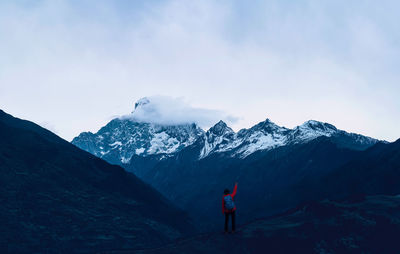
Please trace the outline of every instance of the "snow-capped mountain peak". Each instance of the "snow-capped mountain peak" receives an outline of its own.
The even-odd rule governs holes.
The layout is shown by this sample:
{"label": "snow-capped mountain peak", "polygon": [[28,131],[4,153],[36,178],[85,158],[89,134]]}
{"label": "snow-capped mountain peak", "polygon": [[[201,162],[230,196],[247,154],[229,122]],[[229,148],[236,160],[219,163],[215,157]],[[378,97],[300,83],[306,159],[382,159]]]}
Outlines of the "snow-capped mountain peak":
{"label": "snow-capped mountain peak", "polygon": [[227,133],[234,133],[234,131],[229,127],[227,125],[224,121],[220,120],[219,122],[209,129],[208,133],[214,133],[212,134],[220,136],[223,135]]}
{"label": "snow-capped mountain peak", "polygon": [[248,129],[242,129],[236,133],[222,120],[217,123],[206,132],[193,123],[160,124],[143,121],[144,117],[138,119],[134,117],[139,110],[143,117],[152,110],[152,102],[146,97],[136,101],[134,112],[128,116],[114,119],[96,133],[83,132],[71,142],[84,150],[115,164],[124,164],[129,162],[133,155],[145,157],[151,155],[159,155],[164,158],[179,152],[183,149],[192,145],[199,149],[198,159],[202,159],[212,154],[218,153],[233,157],[244,158],[258,151],[269,150],[282,146],[300,144],[305,143],[322,136],[329,137],[333,140],[353,149],[363,149],[375,144],[377,140],[360,135],[343,131],[328,123],[310,120],[292,129],[280,126],[274,123],[268,118]]}
{"label": "snow-capped mountain peak", "polygon": [[195,124],[185,124],[170,126],[149,123],[137,122],[129,118],[125,119],[116,118],[110,122],[96,133],[82,133],[77,137],[73,139],[72,143],[84,150],[88,151],[93,154],[115,164],[121,164],[128,163],[133,155],[145,156],[159,154],[170,154],[175,153],[192,144],[205,132]]}
{"label": "snow-capped mountain peak", "polygon": [[257,124],[249,129],[243,129],[238,132],[237,139],[241,141],[235,143],[240,143],[235,150],[234,152],[234,156],[245,157],[257,151],[262,150],[271,149],[286,144],[287,137],[287,133],[289,129],[277,125],[267,118],[266,120]]}
{"label": "snow-capped mountain peak", "polygon": [[230,149],[232,142],[235,138],[235,132],[229,127],[228,127],[226,123],[221,120],[212,127],[205,133],[204,138],[204,144],[201,150],[199,158],[203,158],[214,152],[222,152]]}
{"label": "snow-capped mountain peak", "polygon": [[313,130],[323,130],[329,132],[333,132],[337,131],[337,128],[331,124],[318,121],[314,120],[311,120],[307,121],[299,126],[305,128],[309,128]]}
{"label": "snow-capped mountain peak", "polygon": [[291,143],[302,143],[316,138],[321,136],[325,136],[330,137],[338,132],[337,128],[331,124],[313,120],[309,120],[304,123],[303,124],[296,127],[292,130],[288,138]]}
{"label": "snow-capped mountain peak", "polygon": [[266,120],[257,124],[248,130],[251,132],[255,132],[260,131],[266,134],[269,133],[271,134],[284,132],[288,130],[287,128],[279,126],[267,118]]}

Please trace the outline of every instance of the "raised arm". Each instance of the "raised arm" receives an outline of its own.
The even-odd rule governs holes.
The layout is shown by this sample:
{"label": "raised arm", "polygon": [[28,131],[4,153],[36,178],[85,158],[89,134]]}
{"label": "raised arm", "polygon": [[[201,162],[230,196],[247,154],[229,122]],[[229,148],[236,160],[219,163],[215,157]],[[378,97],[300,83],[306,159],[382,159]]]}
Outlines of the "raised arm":
{"label": "raised arm", "polygon": [[236,195],[237,189],[237,183],[235,183],[235,186],[233,191],[231,195],[232,197],[232,198]]}

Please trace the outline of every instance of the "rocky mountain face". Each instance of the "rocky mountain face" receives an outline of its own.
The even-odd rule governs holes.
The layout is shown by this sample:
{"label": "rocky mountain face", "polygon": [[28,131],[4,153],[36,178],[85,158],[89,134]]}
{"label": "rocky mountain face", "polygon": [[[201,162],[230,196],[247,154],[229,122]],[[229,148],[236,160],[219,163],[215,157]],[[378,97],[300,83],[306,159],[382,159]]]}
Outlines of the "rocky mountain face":
{"label": "rocky mountain face", "polygon": [[346,164],[322,178],[320,182],[321,195],[326,196],[328,195],[337,198],[343,199],[350,195],[356,196],[361,195],[368,195],[381,194],[396,195],[400,193],[400,138],[396,141],[388,144],[379,143],[359,154]]}
{"label": "rocky mountain face", "polygon": [[117,118],[108,123],[95,134],[88,132],[81,133],[79,136],[73,139],[72,143],[82,149],[91,153],[96,156],[104,159],[110,163],[123,165],[128,163],[133,155],[145,156],[162,154],[165,156],[175,153],[192,144],[197,140],[199,136],[203,135],[203,131],[195,124],[187,124],[175,126],[165,126],[149,123],[136,122],[129,119],[121,119]]}
{"label": "rocky mountain face", "polygon": [[162,245],[195,231],[186,213],[177,208],[154,189],[120,167],[108,163],[74,146],[50,132],[31,122],[15,118],[0,110],[0,221],[2,230],[0,230],[0,253],[95,253],[106,250],[122,248],[146,248]]}

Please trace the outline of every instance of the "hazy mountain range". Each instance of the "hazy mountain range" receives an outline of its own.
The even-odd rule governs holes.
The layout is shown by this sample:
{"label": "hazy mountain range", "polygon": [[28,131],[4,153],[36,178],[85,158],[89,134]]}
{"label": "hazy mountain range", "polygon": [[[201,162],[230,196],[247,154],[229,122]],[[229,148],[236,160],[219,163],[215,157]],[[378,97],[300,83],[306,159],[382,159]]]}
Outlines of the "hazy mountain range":
{"label": "hazy mountain range", "polygon": [[[250,128],[235,132],[222,121],[217,123],[206,132],[195,124],[161,125],[137,121],[129,116],[114,119],[95,134],[86,132],[73,139],[72,143],[81,148],[112,163],[120,165],[157,189],[175,204],[188,212],[202,230],[216,230],[219,226],[220,197],[223,189],[232,186],[235,181],[240,182],[237,202],[240,207],[241,222],[248,222],[256,218],[284,211],[305,201],[323,197],[318,185],[320,180],[348,163],[369,147],[380,142],[376,139],[340,130],[330,124],[311,120],[297,127],[290,129],[276,125],[268,119]],[[137,103],[136,108],[148,105],[151,101],[141,99],[141,103]]]}

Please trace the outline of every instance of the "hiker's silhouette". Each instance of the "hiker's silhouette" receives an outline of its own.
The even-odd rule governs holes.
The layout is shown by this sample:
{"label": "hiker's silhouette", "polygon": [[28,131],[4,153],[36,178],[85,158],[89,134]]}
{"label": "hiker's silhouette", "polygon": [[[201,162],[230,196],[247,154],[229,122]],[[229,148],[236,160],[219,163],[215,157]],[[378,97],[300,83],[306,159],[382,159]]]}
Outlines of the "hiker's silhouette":
{"label": "hiker's silhouette", "polygon": [[235,215],[236,207],[234,203],[234,198],[236,194],[237,190],[237,183],[235,183],[234,191],[231,194],[228,188],[224,190],[224,194],[222,200],[222,212],[225,216],[225,233],[228,233],[229,216],[230,217],[232,218],[232,232],[235,232]]}

